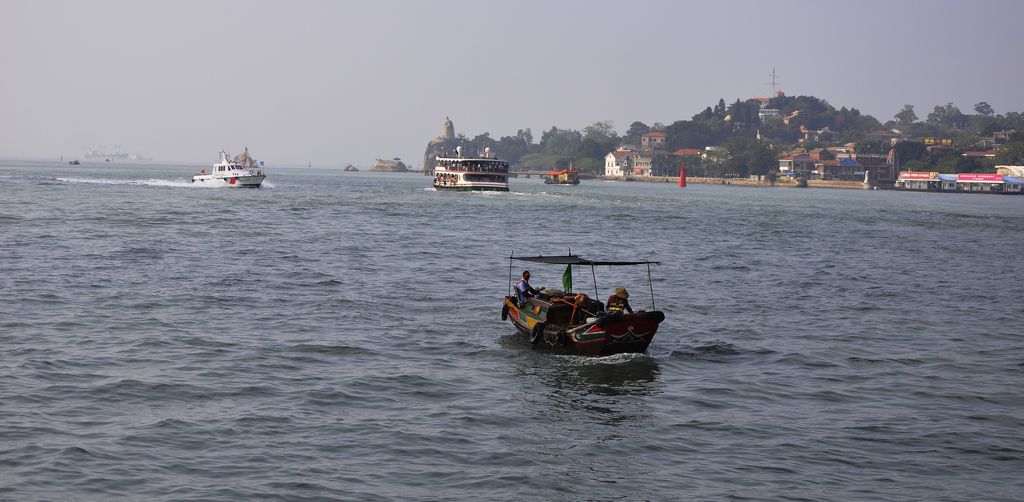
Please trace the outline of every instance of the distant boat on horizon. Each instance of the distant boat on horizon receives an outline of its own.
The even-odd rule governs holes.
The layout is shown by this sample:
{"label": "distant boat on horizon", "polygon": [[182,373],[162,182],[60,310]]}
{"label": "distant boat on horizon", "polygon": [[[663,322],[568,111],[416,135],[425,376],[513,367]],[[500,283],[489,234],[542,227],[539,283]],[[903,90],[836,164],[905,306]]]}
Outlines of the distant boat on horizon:
{"label": "distant boat on horizon", "polygon": [[92,147],[87,147],[84,157],[89,160],[102,160],[106,162],[130,160],[135,161],[150,161],[154,159],[145,157],[140,154],[131,154],[120,151],[120,145],[114,145],[114,151],[109,151],[104,144],[98,148]]}

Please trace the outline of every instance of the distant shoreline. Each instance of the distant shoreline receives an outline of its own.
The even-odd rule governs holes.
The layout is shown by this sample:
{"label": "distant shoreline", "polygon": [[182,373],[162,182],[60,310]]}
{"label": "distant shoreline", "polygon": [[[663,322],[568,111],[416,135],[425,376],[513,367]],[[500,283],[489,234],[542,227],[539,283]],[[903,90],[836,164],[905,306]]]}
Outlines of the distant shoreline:
{"label": "distant shoreline", "polygon": [[[790,178],[778,178],[773,184],[767,180],[758,180],[742,178],[686,177],[687,184],[731,185],[742,186],[764,187],[777,188],[802,188],[797,181]],[[891,188],[891,186],[879,185],[874,183],[866,184],[860,181],[824,180],[807,180],[806,188],[858,189]],[[660,183],[678,183],[678,176],[661,176],[641,177],[625,179],[621,177],[600,176],[593,179],[609,181]]]}

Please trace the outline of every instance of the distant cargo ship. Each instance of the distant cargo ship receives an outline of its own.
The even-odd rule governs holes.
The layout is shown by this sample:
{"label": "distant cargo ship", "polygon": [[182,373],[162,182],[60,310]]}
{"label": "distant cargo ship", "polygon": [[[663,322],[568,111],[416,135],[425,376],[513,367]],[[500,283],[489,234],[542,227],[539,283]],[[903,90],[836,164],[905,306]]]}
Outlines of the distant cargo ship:
{"label": "distant cargo ship", "polygon": [[120,145],[115,145],[115,151],[108,151],[105,145],[98,148],[91,147],[86,149],[84,157],[89,160],[112,161],[135,160],[147,161],[153,159],[141,156],[140,154],[131,154],[120,151]]}

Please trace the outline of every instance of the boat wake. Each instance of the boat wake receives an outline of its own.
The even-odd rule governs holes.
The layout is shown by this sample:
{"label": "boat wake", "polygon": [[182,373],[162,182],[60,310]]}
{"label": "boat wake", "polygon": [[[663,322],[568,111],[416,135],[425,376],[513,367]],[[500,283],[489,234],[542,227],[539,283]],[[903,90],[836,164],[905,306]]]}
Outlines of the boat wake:
{"label": "boat wake", "polygon": [[613,365],[628,364],[640,360],[649,360],[655,358],[654,356],[642,353],[621,353],[605,356],[562,355],[555,356],[566,359],[571,364],[581,366],[608,365]]}
{"label": "boat wake", "polygon": [[[189,180],[173,180],[157,179],[135,180],[124,180],[93,178],[82,178],[58,177],[53,179],[60,182],[67,183],[80,183],[114,185],[133,185],[162,187],[208,189],[233,188],[228,185],[223,183],[195,183]],[[270,182],[263,181],[262,188],[275,188]]]}

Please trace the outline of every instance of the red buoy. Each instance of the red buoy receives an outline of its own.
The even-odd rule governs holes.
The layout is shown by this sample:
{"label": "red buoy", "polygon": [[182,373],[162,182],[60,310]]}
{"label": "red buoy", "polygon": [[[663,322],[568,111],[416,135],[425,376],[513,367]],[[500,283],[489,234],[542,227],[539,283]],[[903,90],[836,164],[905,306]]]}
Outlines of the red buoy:
{"label": "red buoy", "polygon": [[681,161],[680,168],[679,187],[681,188],[686,187],[685,163]]}

